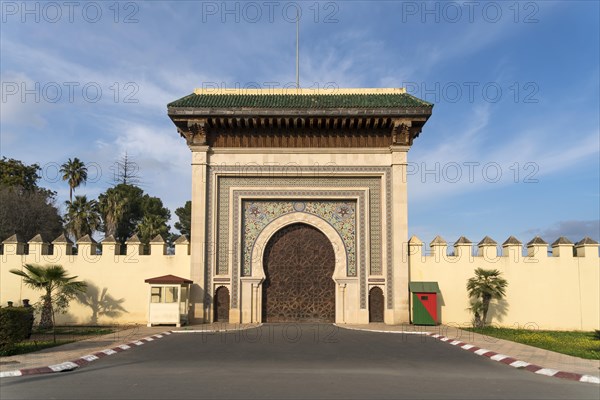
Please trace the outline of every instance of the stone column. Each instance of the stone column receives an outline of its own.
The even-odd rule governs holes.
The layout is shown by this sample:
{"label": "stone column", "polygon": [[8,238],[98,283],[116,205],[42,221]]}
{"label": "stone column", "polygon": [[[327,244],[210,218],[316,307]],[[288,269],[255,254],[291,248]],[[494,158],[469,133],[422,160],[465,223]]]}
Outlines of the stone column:
{"label": "stone column", "polygon": [[190,298],[192,323],[210,322],[213,319],[209,312],[210,304],[204,304],[205,291],[208,291],[212,298],[211,288],[206,287],[205,276],[206,278],[206,268],[212,267],[207,264],[205,258],[207,246],[213,245],[206,242],[206,220],[207,216],[206,209],[207,203],[208,177],[207,173],[208,155],[209,146],[195,145],[189,145],[192,152],[192,204],[191,208],[190,259],[190,278],[194,282],[191,288]]}
{"label": "stone column", "polygon": [[392,285],[393,294],[392,309],[388,308],[389,300],[387,290],[385,296],[386,300],[384,318],[385,324],[397,324],[409,321],[409,269],[407,251],[408,253],[408,212],[407,189],[407,153],[410,146],[394,145],[390,147],[392,154],[392,210],[387,210],[388,215],[392,213],[392,236],[393,240],[392,257],[393,279],[386,285]]}

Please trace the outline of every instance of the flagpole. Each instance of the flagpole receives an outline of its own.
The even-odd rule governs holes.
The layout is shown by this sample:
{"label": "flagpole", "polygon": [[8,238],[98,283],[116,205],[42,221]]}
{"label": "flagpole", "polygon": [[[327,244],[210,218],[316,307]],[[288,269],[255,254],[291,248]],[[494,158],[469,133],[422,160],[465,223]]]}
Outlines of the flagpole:
{"label": "flagpole", "polygon": [[299,18],[299,10],[297,9],[296,30],[296,86],[298,90],[300,88],[299,81]]}

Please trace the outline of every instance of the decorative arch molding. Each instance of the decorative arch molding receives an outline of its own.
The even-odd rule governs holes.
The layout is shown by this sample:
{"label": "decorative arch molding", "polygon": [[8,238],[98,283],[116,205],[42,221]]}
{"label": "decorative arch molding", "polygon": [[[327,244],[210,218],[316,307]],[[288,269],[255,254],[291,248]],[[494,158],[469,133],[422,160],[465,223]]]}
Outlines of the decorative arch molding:
{"label": "decorative arch molding", "polygon": [[311,226],[317,229],[327,237],[333,248],[335,256],[335,267],[332,279],[337,283],[346,277],[347,265],[346,250],[342,239],[339,233],[326,221],[314,215],[301,212],[294,212],[282,216],[274,220],[265,227],[258,236],[255,242],[252,250],[251,267],[251,274],[253,278],[258,279],[262,282],[265,278],[264,263],[264,251],[269,241],[274,234],[286,226],[298,223],[303,223]]}

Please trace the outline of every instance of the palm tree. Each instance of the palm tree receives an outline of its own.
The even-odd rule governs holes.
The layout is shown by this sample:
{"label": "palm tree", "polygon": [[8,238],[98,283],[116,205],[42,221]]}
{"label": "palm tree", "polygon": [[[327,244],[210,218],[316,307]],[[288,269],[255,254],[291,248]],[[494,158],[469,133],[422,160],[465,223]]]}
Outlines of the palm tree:
{"label": "palm tree", "polygon": [[158,215],[145,215],[137,226],[137,230],[141,240],[143,244],[148,244],[150,240],[160,233],[164,237],[168,232],[168,227],[166,223],[166,219]]}
{"label": "palm tree", "polygon": [[66,201],[67,211],[65,218],[67,231],[74,236],[76,240],[87,234],[91,235],[100,225],[101,220],[97,202],[93,200],[88,201],[86,195],[82,196],[76,196],[74,201]]}
{"label": "palm tree", "polygon": [[467,288],[468,294],[471,299],[471,310],[474,314],[474,325],[481,328],[485,327],[490,303],[492,299],[502,299],[505,295],[505,290],[509,283],[504,278],[500,277],[501,272],[496,269],[492,270],[477,268],[475,271],[475,276],[467,280]]}
{"label": "palm tree", "polygon": [[62,179],[68,182],[70,189],[70,201],[73,200],[72,196],[74,189],[82,184],[85,184],[87,180],[87,168],[84,163],[75,157],[72,161],[69,157],[68,161],[61,165],[60,171],[62,174]]}
{"label": "palm tree", "polygon": [[87,286],[85,282],[81,281],[76,281],[77,276],[67,277],[67,271],[60,265],[47,265],[45,267],[33,264],[25,264],[23,267],[26,271],[15,269],[10,270],[11,273],[21,276],[25,285],[35,289],[43,290],[42,301],[42,309],[39,327],[43,329],[48,328],[53,328],[55,324],[55,311],[65,312],[68,306],[69,301],[78,293],[85,292]]}
{"label": "palm tree", "polygon": [[117,235],[117,229],[124,215],[127,208],[128,199],[119,192],[115,190],[108,190],[104,196],[101,195],[99,199],[99,207],[103,217],[105,235],[108,236],[112,235],[116,237]]}

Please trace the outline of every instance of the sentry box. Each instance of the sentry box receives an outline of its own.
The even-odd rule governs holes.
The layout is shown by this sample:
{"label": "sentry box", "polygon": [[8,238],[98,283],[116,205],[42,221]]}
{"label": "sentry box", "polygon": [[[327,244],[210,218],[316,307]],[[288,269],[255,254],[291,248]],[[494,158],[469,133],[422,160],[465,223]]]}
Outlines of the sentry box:
{"label": "sentry box", "polygon": [[438,303],[437,296],[440,292],[439,287],[437,282],[411,282],[409,285],[410,292],[412,293],[412,323],[416,325],[438,325]]}
{"label": "sentry box", "polygon": [[193,281],[172,275],[167,275],[159,277],[147,279],[144,281],[149,284],[149,309],[147,326],[166,324],[178,326],[188,323],[189,295],[190,291],[189,288]]}

